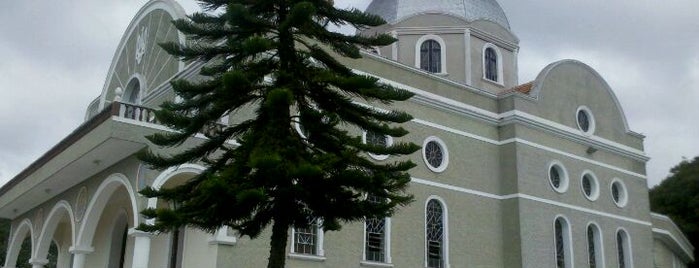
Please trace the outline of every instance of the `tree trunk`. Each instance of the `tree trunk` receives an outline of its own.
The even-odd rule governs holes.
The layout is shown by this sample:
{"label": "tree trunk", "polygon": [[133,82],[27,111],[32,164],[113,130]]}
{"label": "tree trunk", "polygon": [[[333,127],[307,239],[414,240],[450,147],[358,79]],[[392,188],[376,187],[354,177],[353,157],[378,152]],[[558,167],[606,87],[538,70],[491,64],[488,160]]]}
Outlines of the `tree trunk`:
{"label": "tree trunk", "polygon": [[286,247],[288,238],[288,230],[289,224],[284,222],[275,220],[272,226],[272,234],[270,244],[270,255],[268,260],[268,264],[267,268],[285,268],[286,251]]}

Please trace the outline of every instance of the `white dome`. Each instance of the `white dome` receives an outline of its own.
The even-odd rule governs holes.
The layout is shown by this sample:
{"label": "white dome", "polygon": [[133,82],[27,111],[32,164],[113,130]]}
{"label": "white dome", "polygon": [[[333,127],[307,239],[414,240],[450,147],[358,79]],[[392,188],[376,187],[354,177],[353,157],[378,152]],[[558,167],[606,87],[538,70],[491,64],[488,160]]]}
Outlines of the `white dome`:
{"label": "white dome", "polygon": [[439,13],[453,15],[465,19],[466,21],[485,20],[493,22],[500,25],[506,29],[510,29],[508,20],[503,10],[496,0],[372,0],[366,11],[380,16],[389,23],[392,24],[411,16],[426,13]]}

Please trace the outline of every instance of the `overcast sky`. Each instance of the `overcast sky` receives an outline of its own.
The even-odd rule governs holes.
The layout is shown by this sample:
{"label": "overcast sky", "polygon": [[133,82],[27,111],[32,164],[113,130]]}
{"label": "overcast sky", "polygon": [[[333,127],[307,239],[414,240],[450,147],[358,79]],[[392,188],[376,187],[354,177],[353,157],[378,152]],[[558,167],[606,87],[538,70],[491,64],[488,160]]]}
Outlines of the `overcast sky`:
{"label": "overcast sky", "polygon": [[[513,31],[520,39],[520,82],[532,81],[541,69],[550,63],[562,59],[577,59],[593,67],[606,79],[617,95],[625,111],[631,129],[646,135],[645,145],[647,154],[652,158],[648,164],[649,185],[653,186],[666,177],[670,168],[686,157],[690,159],[699,154],[699,55],[699,21],[696,17],[699,0],[584,0],[498,0],[508,16]],[[25,0],[0,2],[0,107],[0,184],[8,181],[76,128],[83,120],[85,108],[100,93],[115,50],[129,22],[146,0],[85,0],[63,1]],[[335,0],[337,6],[365,8],[370,0]],[[193,0],[181,0],[182,4],[189,13],[197,9]]]}

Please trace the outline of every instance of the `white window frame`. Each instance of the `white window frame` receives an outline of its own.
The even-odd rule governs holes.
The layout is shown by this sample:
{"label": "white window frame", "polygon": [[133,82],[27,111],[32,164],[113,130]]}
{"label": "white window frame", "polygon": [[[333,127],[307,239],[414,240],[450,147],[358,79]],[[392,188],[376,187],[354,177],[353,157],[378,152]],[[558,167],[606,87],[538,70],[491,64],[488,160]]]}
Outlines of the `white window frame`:
{"label": "white window frame", "polygon": [[[135,73],[127,80],[128,82],[123,90],[123,95],[121,98],[121,102],[122,102],[134,105],[142,105],[143,98],[146,93],[146,82],[143,76],[139,73]],[[137,99],[134,103],[127,102],[134,89],[130,86],[134,83],[134,81],[138,82],[138,87],[139,93]]]}
{"label": "white window frame", "polygon": [[450,268],[449,255],[449,239],[448,208],[444,199],[439,196],[431,195],[426,200],[424,204],[423,216],[424,218],[423,224],[424,240],[423,248],[424,256],[424,267],[427,267],[428,263],[428,250],[427,223],[427,206],[430,201],[434,200],[440,203],[442,207],[443,217],[442,221],[443,225],[443,231],[442,235],[444,244],[443,245],[443,250],[444,268]]}
{"label": "white window frame", "polygon": [[[378,155],[370,153],[367,154],[374,159],[380,161],[385,160],[390,156],[388,155]],[[388,147],[393,145],[393,137],[392,137],[388,135],[384,135],[384,136],[386,139],[386,146]],[[362,143],[367,144],[367,135],[368,131],[363,131],[362,136]]]}
{"label": "white window frame", "polygon": [[316,245],[316,255],[311,254],[299,253],[294,252],[296,240],[295,237],[296,227],[291,227],[291,237],[290,250],[289,257],[297,259],[309,260],[314,261],[325,261],[324,246],[324,234],[321,223],[317,222],[316,230],[317,234]]}
{"label": "white window frame", "polygon": [[[576,125],[581,132],[585,135],[589,135],[587,136],[593,135],[596,129],[596,122],[593,114],[587,106],[583,105],[577,108],[575,114],[575,119]],[[578,115],[581,111],[582,112],[586,113],[589,121],[589,126],[588,131],[584,131],[580,125],[578,119]]]}
{"label": "white window frame", "polygon": [[[568,173],[565,167],[561,162],[557,160],[552,160],[549,164],[546,170],[546,177],[551,188],[556,192],[561,194],[566,192],[569,187],[570,181]],[[555,167],[558,167],[561,178],[559,187],[556,187],[553,183],[551,179],[551,174],[550,170]]]}
{"label": "white window frame", "polygon": [[[504,86],[503,67],[503,59],[502,54],[499,48],[495,45],[491,43],[486,43],[483,47],[481,56],[482,64],[482,79],[489,82],[495,83],[501,86]],[[487,78],[486,73],[487,68],[486,67],[486,49],[491,48],[495,51],[496,57],[497,80],[491,80]]]}
{"label": "white window frame", "polygon": [[[581,175],[580,178],[580,188],[583,195],[584,196],[590,201],[594,201],[598,199],[600,194],[600,190],[599,181],[596,176],[592,171],[588,170],[584,170]],[[590,175],[588,176],[592,179],[591,186],[591,193],[589,197],[586,193],[585,193],[583,181],[586,175]]]}
{"label": "white window frame", "polygon": [[568,218],[561,214],[554,216],[554,221],[552,222],[553,246],[553,267],[556,267],[557,260],[556,251],[557,250],[556,239],[555,224],[557,220],[561,219],[562,221],[563,242],[565,260],[565,268],[572,268],[574,263],[574,259],[572,243],[572,226]]}
{"label": "white window frame", "polygon": [[366,257],[366,220],[364,221],[363,228],[364,226],[363,233],[362,256],[362,262],[359,264],[366,266],[392,266],[391,249],[391,218],[387,216],[384,220],[384,252],[384,262],[369,261]]}
{"label": "white window frame", "polygon": [[[604,247],[602,231],[598,224],[592,221],[587,224],[585,231],[586,243],[587,246],[587,229],[591,226],[596,229],[596,235],[594,236],[595,250],[596,255],[597,267],[604,268],[606,262],[605,260]],[[589,248],[588,250],[588,256],[589,254]]]}
{"label": "white window frame", "polygon": [[621,263],[618,257],[618,244],[617,237],[619,233],[622,233],[623,239],[624,254],[625,262],[627,268],[634,267],[633,259],[632,241],[631,237],[628,231],[624,227],[619,227],[616,231],[614,237],[614,242],[616,251],[614,255],[615,255],[617,260],[617,264]]}
{"label": "white window frame", "polygon": [[[430,136],[425,139],[422,146],[422,156],[423,160],[428,168],[433,172],[440,173],[446,170],[448,166],[449,162],[449,154],[448,149],[444,141],[439,138],[435,136]],[[429,142],[436,142],[442,150],[443,159],[441,165],[437,167],[433,167],[429,162],[426,155],[426,147]]]}
{"label": "white window frame", "polygon": [[[617,207],[621,208],[625,207],[628,203],[629,199],[628,190],[625,184],[622,180],[618,178],[614,178],[610,184],[609,188],[610,194],[610,196],[613,202]],[[613,191],[613,187],[616,183],[619,187],[619,195],[620,193],[619,201],[614,200]]]}
{"label": "white window frame", "polygon": [[419,38],[416,43],[415,48],[415,67],[421,70],[421,47],[424,42],[430,40],[436,41],[440,46],[440,69],[441,69],[439,73],[434,73],[432,74],[444,75],[448,75],[447,69],[447,65],[446,61],[447,57],[447,53],[446,44],[442,38],[438,35],[428,34],[429,35],[424,35]]}

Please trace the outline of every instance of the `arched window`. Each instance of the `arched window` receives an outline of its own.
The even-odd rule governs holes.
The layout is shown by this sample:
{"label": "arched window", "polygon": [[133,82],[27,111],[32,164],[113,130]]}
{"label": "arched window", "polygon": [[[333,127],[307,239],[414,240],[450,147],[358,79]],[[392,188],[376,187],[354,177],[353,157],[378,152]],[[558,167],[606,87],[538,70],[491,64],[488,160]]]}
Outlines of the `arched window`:
{"label": "arched window", "polygon": [[562,217],[557,217],[554,223],[554,232],[555,254],[556,268],[562,268],[571,267],[572,259],[571,245],[570,236],[570,228],[568,222]]}
{"label": "arched window", "polygon": [[111,233],[111,237],[109,241],[111,241],[108,266],[107,267],[111,268],[124,267],[126,248],[128,236],[128,221],[127,216],[125,212],[121,212],[118,216],[114,223],[114,226]]}
{"label": "arched window", "polygon": [[589,268],[595,268],[603,266],[603,252],[601,238],[601,233],[599,227],[592,223],[588,225],[587,230],[588,259]]}
{"label": "arched window", "polygon": [[[386,263],[390,263],[390,257],[389,253],[390,247],[390,241],[388,240],[390,236],[390,219],[386,218],[367,218],[365,222],[365,236],[364,259],[365,261]],[[372,194],[366,197],[371,202],[379,203],[380,199]]]}
{"label": "arched window", "polygon": [[618,261],[619,268],[623,268],[632,267],[631,260],[631,253],[629,239],[628,235],[625,231],[621,229],[617,231],[616,237],[616,241]]}
{"label": "arched window", "polygon": [[485,75],[486,79],[493,81],[499,81],[498,74],[498,58],[495,49],[488,47],[485,51]]}
{"label": "arched window", "polygon": [[428,201],[426,208],[426,224],[425,228],[426,234],[426,267],[433,268],[441,268],[446,267],[446,258],[445,227],[444,220],[445,222],[445,215],[442,203],[435,199],[432,199]]}
{"label": "arched window", "polygon": [[441,54],[441,45],[437,41],[429,39],[425,41],[421,44],[420,51],[420,68],[426,71],[434,73],[438,73],[442,72],[441,67],[442,63]]}

